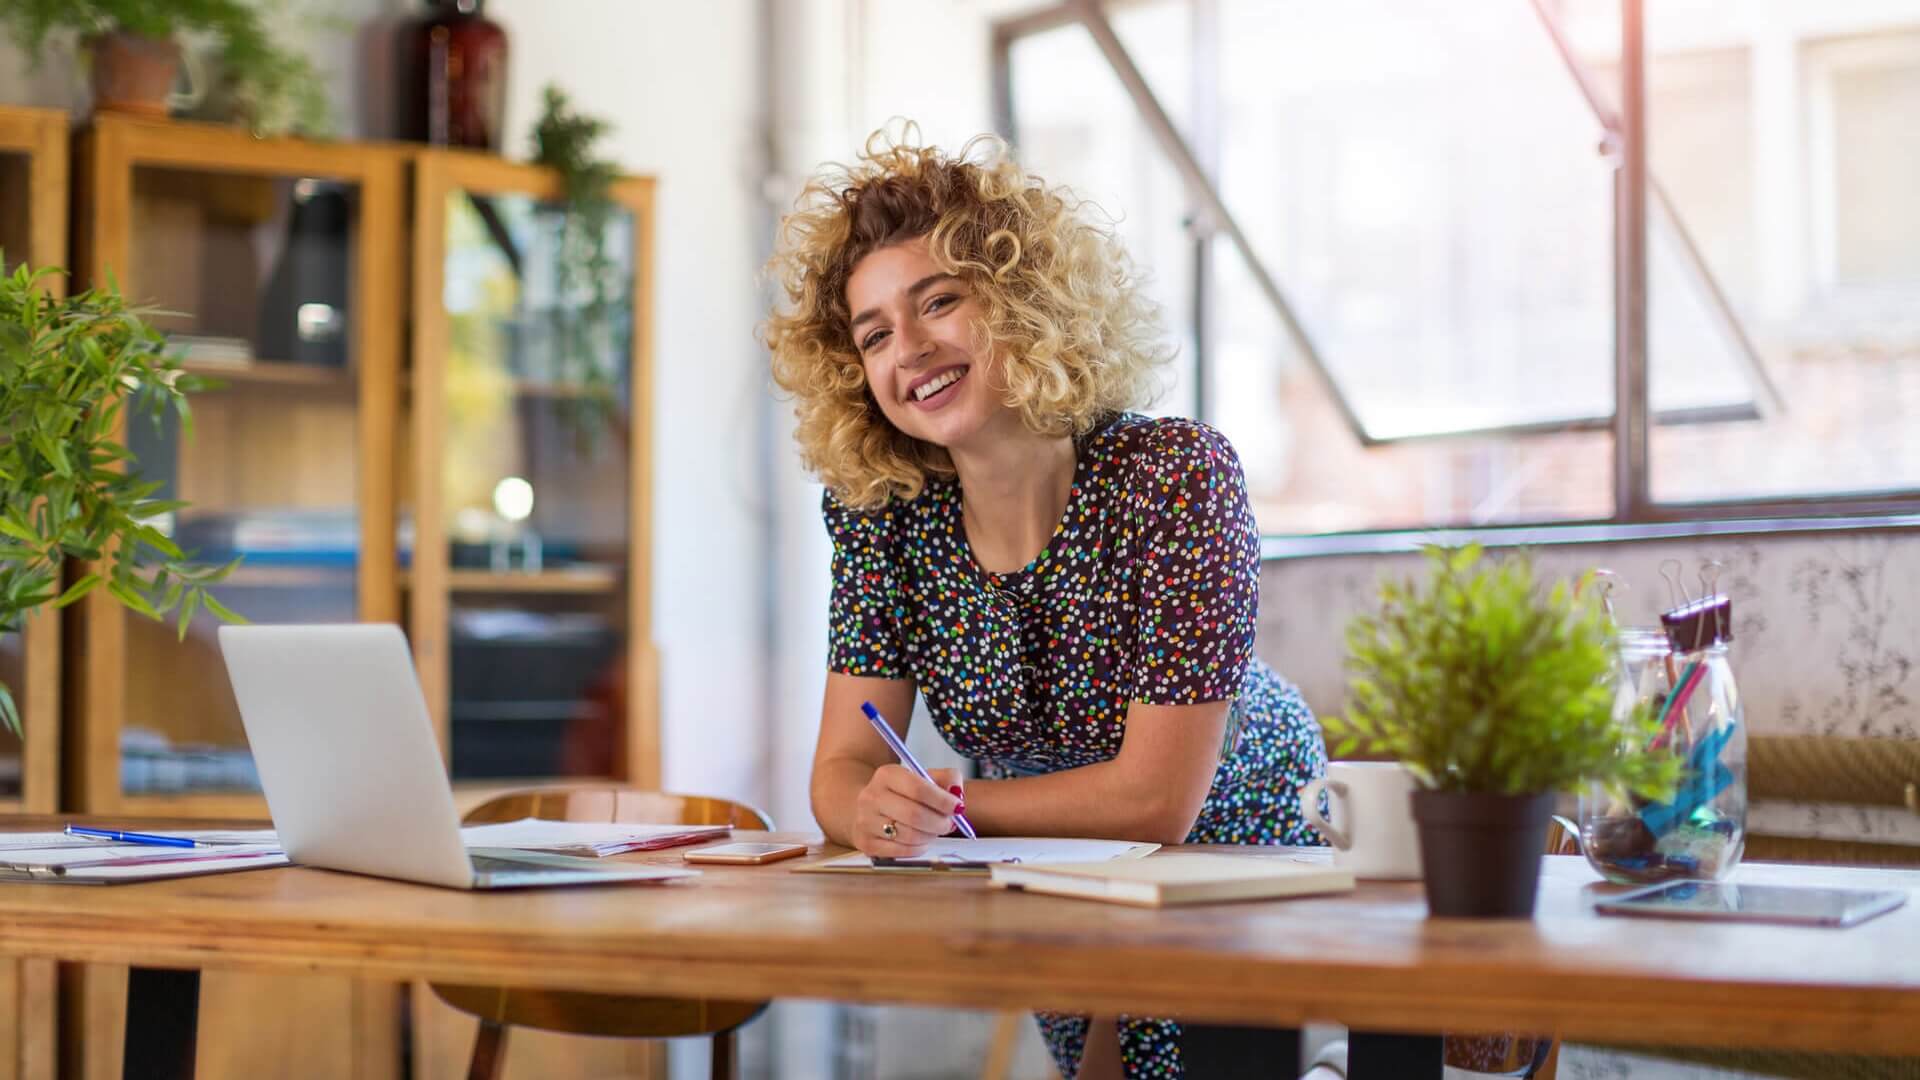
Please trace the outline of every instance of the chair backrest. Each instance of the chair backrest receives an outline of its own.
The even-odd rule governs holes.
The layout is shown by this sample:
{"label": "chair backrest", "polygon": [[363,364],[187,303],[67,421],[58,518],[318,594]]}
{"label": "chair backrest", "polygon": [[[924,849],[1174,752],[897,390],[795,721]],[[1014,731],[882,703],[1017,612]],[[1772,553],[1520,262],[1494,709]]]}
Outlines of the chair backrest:
{"label": "chair backrest", "polygon": [[768,814],[746,803],[715,797],[666,793],[609,785],[561,786],[507,792],[487,800],[464,815],[463,824],[503,823],[530,817],[545,820],[589,822],[727,825],[742,829],[769,831],[775,827]]}
{"label": "chair backrest", "polygon": [[[622,1037],[678,1037],[726,1032],[748,1021],[765,1008],[765,1003],[683,998],[657,998],[531,989],[433,984],[433,991],[449,1005],[493,1023],[586,1035]],[[767,813],[747,804],[721,798],[648,791],[605,783],[515,790],[491,798],[464,814],[463,824],[499,823],[527,818],[608,823],[725,824],[741,829],[770,831],[775,827]]]}

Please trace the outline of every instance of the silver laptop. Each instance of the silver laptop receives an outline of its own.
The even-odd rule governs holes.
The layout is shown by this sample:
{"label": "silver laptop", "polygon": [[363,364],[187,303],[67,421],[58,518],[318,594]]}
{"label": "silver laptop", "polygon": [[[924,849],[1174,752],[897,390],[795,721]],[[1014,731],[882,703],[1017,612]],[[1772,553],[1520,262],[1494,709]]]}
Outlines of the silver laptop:
{"label": "silver laptop", "polygon": [[280,844],[294,863],[463,889],[484,889],[642,881],[694,876],[698,871],[627,864],[509,849],[472,849],[464,847],[447,775],[405,639],[398,627],[387,624],[221,626],[218,638]]}

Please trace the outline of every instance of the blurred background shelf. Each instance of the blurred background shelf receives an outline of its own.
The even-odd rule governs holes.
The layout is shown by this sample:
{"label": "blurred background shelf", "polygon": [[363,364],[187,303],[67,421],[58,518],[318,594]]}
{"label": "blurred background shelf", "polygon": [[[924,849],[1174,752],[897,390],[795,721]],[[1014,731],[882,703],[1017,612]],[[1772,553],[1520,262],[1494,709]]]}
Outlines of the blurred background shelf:
{"label": "blurred background shelf", "polygon": [[[448,591],[459,593],[540,594],[599,594],[613,592],[619,585],[618,573],[614,567],[596,565],[537,571],[496,571],[472,569],[451,569],[444,574]],[[402,573],[401,584],[403,589],[414,589],[415,581],[412,573]]]}
{"label": "blurred background shelf", "polygon": [[351,394],[358,383],[352,371],[344,368],[257,359],[243,362],[200,360],[189,357],[181,363],[182,370],[197,375],[222,381],[232,387],[258,386],[286,387]]}

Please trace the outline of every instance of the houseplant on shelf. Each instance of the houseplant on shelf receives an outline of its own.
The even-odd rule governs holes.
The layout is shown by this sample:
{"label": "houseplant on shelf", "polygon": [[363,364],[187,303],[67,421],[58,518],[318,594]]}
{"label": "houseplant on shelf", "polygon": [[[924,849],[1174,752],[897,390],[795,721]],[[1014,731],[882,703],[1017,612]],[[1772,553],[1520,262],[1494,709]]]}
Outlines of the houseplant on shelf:
{"label": "houseplant on shelf", "polygon": [[49,45],[73,40],[90,62],[96,108],[165,117],[182,54],[181,35],[202,35],[215,42],[225,97],[238,119],[260,134],[326,134],[330,127],[329,109],[321,78],[305,55],[276,43],[267,29],[267,16],[289,0],[8,0],[0,6],[0,20],[23,50],[38,64]]}
{"label": "houseplant on shelf", "polygon": [[576,398],[562,398],[563,416],[583,449],[590,449],[601,430],[616,423],[618,411],[612,351],[622,329],[616,326],[622,297],[631,282],[607,247],[618,206],[610,191],[620,172],[614,163],[599,156],[597,144],[611,126],[605,120],[577,111],[559,86],[548,84],[543,91],[543,109],[532,135],[534,162],[559,172],[564,190],[554,263],[554,294],[559,300],[548,315],[554,351],[553,368],[557,381],[575,383],[582,393]]}
{"label": "houseplant on shelf", "polygon": [[1562,581],[1545,589],[1524,554],[1493,562],[1476,546],[1426,549],[1429,578],[1424,588],[1409,579],[1383,582],[1378,612],[1356,615],[1347,628],[1350,679],[1348,711],[1325,724],[1340,755],[1363,749],[1397,757],[1421,784],[1413,795],[1430,910],[1436,915],[1531,916],[1547,822],[1555,794],[1591,781],[1656,799],[1672,791],[1679,765],[1671,756],[1621,753],[1629,739],[1645,744],[1658,728],[1645,705],[1618,713],[1614,688],[1613,626],[1592,591]]}
{"label": "houseplant on shelf", "polygon": [[[18,630],[27,616],[41,606],[63,607],[103,587],[123,606],[157,620],[176,610],[180,635],[201,607],[228,621],[240,620],[208,590],[238,563],[215,567],[194,564],[153,522],[157,516],[177,511],[183,503],[152,498],[160,484],[142,479],[127,448],[113,436],[117,420],[131,409],[130,423],[156,420],[169,409],[190,421],[186,395],[203,385],[162,355],[163,339],[111,288],[56,299],[38,285],[55,271],[21,268],[0,278],[0,633]],[[0,684],[0,721],[17,734],[21,720],[9,689]],[[95,569],[62,587],[62,572],[68,560],[89,560]]]}

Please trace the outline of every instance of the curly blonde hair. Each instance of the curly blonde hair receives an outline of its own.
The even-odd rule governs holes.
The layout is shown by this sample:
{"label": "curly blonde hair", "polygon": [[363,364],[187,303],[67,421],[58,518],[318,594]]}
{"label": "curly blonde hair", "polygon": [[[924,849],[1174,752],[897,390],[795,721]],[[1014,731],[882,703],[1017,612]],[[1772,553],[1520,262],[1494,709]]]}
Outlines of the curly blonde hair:
{"label": "curly blonde hair", "polygon": [[884,129],[871,135],[856,163],[830,166],[810,180],[781,226],[777,252],[768,266],[787,296],[763,328],[775,381],[794,398],[801,459],[843,503],[863,510],[919,496],[929,475],[952,476],[954,469],[945,450],[903,434],[886,419],[868,389],[861,357],[852,336],[845,285],[858,262],[872,251],[926,236],[936,266],[965,280],[984,311],[979,329],[1000,361],[1008,404],[1036,434],[1083,434],[1106,415],[1147,404],[1160,388],[1155,372],[1173,353],[1162,341],[1158,307],[1144,295],[1133,264],[1104,221],[1091,220],[1080,199],[1022,170],[995,136],[975,137],[956,156],[914,143],[917,133],[910,124],[896,140]]}

